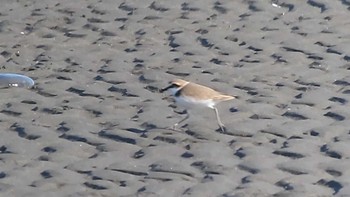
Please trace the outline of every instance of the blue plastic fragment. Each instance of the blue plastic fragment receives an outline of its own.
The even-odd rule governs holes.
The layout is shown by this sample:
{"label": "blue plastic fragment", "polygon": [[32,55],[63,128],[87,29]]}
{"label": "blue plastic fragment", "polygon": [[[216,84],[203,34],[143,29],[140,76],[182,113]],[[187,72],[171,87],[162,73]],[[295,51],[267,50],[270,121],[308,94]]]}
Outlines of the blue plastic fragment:
{"label": "blue plastic fragment", "polygon": [[31,78],[24,75],[9,73],[0,73],[0,87],[15,87],[30,88],[34,86],[35,82]]}

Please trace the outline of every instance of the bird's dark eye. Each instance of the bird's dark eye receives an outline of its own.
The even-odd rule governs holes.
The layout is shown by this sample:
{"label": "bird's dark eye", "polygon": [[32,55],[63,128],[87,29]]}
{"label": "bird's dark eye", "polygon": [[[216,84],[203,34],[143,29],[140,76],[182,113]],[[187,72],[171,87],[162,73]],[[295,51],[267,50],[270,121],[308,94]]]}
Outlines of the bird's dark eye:
{"label": "bird's dark eye", "polygon": [[168,87],[171,88],[176,88],[180,87],[180,86],[176,84],[172,84]]}

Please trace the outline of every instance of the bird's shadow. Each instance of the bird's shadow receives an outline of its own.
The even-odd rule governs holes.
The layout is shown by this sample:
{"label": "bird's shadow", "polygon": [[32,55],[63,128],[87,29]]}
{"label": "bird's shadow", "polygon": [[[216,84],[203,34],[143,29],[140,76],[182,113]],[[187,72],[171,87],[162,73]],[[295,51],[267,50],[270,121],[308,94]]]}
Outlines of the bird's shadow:
{"label": "bird's shadow", "polygon": [[[153,132],[157,132],[157,130],[163,130],[166,132],[162,132],[162,134],[167,135],[172,135],[175,133],[184,134],[182,135],[187,135],[196,139],[201,140],[211,140],[207,138],[200,134],[202,132],[200,131],[195,131],[189,128],[188,129],[188,124],[185,124],[178,128],[169,127],[160,127],[156,125],[152,124],[151,123],[152,127],[149,127],[142,130],[137,130],[139,131],[143,131],[138,133],[140,133],[140,137],[147,138],[148,138],[148,133]],[[225,126],[223,132],[219,126],[218,129],[214,130],[213,131],[223,135],[236,136],[240,136],[235,132],[230,132]]]}

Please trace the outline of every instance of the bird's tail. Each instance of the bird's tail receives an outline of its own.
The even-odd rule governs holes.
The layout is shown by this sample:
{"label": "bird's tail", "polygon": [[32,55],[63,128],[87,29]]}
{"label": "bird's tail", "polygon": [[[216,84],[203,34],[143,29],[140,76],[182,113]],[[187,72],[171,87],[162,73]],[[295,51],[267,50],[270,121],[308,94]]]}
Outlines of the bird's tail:
{"label": "bird's tail", "polygon": [[226,101],[238,98],[236,96],[226,95],[221,95],[219,96],[218,96],[214,99],[222,101]]}

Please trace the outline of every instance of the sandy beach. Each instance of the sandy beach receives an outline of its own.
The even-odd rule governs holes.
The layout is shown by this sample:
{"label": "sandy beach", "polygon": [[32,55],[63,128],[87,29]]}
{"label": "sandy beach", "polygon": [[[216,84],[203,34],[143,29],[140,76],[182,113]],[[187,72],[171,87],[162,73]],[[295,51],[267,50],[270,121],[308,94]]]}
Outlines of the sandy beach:
{"label": "sandy beach", "polygon": [[[0,9],[0,72],[23,74],[32,78],[37,83],[33,89],[17,88],[1,89],[0,114],[0,196],[53,197],[160,196],[237,197],[266,196],[287,197],[350,196],[350,131],[349,110],[350,86],[349,17],[350,3],[346,1],[317,0],[227,1],[178,1],[52,0],[3,0]],[[238,99],[222,103],[218,107],[222,121],[226,125],[227,133],[219,132],[214,113],[209,108],[194,112],[190,119],[184,123],[178,132],[166,128],[184,118],[183,108],[176,106],[168,93],[159,93],[159,89],[164,88],[174,77],[205,85],[229,95],[238,95]]]}

